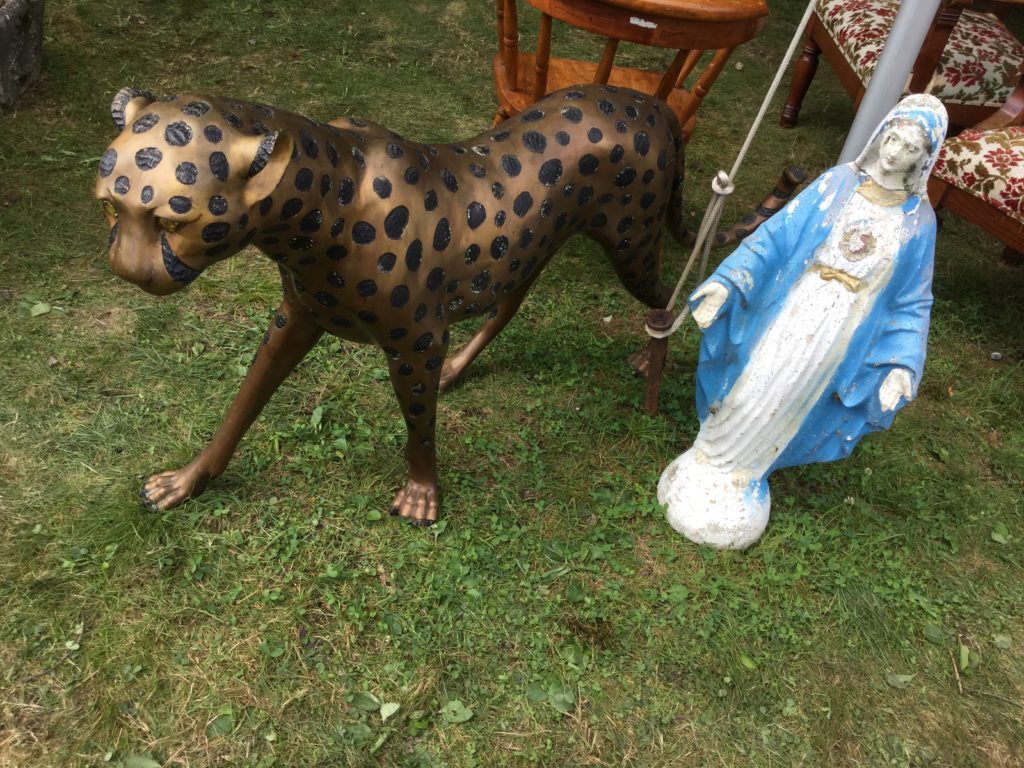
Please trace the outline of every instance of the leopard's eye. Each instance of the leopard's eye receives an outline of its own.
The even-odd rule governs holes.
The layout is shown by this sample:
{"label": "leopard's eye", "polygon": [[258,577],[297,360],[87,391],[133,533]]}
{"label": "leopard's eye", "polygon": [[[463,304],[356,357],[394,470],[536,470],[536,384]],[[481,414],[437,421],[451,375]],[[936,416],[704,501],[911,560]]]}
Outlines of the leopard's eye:
{"label": "leopard's eye", "polygon": [[161,217],[157,217],[157,221],[159,226],[164,230],[168,232],[176,232],[184,224],[182,222]]}
{"label": "leopard's eye", "polygon": [[118,212],[116,208],[110,200],[104,200],[101,202],[101,206],[105,214],[110,217],[116,219],[118,216]]}

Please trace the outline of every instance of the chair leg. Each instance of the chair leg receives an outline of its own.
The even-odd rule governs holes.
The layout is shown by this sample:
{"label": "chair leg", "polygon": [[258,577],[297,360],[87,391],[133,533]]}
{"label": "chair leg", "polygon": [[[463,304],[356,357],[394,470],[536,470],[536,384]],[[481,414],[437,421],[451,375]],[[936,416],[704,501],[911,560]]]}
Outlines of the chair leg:
{"label": "chair leg", "polygon": [[781,115],[780,124],[783,128],[792,128],[796,126],[802,102],[816,73],[821,49],[813,38],[814,27],[817,21],[812,15],[808,28],[802,52],[794,67],[790,91]]}

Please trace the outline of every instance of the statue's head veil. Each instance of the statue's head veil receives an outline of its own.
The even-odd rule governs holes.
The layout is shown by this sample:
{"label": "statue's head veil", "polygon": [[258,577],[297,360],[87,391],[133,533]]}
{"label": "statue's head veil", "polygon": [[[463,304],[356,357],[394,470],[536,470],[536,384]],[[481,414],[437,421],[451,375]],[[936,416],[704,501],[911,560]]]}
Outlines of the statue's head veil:
{"label": "statue's head veil", "polygon": [[947,113],[941,102],[933,96],[926,94],[913,94],[902,99],[886,116],[874,131],[865,148],[855,162],[856,166],[863,170],[873,167],[878,159],[879,146],[881,138],[886,129],[897,124],[912,124],[921,130],[927,141],[927,145],[920,161],[907,173],[908,191],[915,195],[923,197],[926,191],[928,178],[937,159],[947,128]]}

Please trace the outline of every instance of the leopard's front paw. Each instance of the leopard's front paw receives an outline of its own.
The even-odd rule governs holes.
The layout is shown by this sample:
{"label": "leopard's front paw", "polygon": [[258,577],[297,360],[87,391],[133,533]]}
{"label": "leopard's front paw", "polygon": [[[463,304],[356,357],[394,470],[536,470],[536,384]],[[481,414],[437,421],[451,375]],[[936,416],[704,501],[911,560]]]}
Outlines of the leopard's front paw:
{"label": "leopard's front paw", "polygon": [[437,522],[439,515],[439,504],[436,483],[422,483],[409,479],[403,489],[398,493],[391,507],[391,514],[409,520],[415,525],[428,526]]}
{"label": "leopard's front paw", "polygon": [[198,466],[194,462],[178,470],[165,472],[151,476],[143,485],[140,494],[147,509],[154,512],[169,509],[181,503],[187,499],[201,494],[212,477],[210,472]]}

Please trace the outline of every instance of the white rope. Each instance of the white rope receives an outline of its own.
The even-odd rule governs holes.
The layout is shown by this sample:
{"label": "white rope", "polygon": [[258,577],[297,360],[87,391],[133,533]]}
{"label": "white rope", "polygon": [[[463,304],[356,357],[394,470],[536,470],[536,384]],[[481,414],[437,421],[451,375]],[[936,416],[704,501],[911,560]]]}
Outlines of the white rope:
{"label": "white rope", "polygon": [[[817,1],[810,0],[788,48],[778,68],[774,79],[751,126],[729,174],[720,169],[711,183],[713,195],[706,210],[691,254],[666,308],[672,311],[699,253],[701,260],[697,284],[703,282],[712,242],[712,236],[716,232],[726,198],[735,190],[734,180],[772,101],[800,41]],[[668,331],[656,331],[648,325],[646,331],[653,338],[665,338],[675,333],[689,314],[688,304],[681,311]]]}

